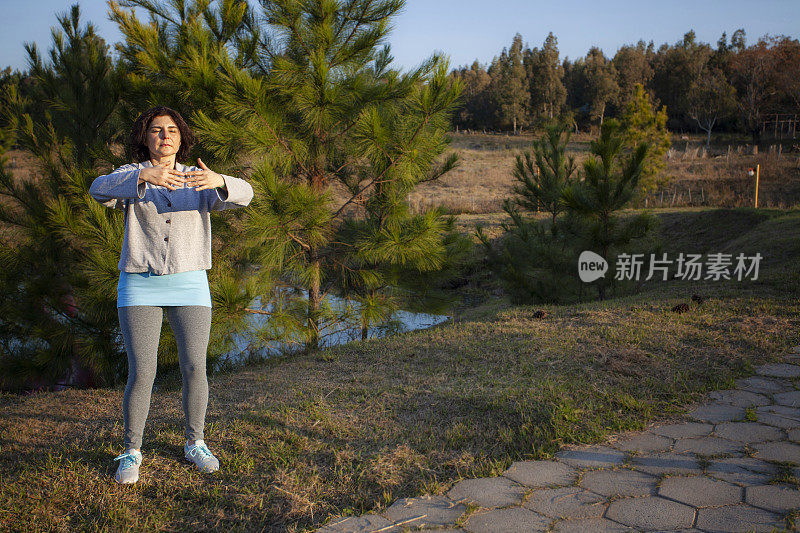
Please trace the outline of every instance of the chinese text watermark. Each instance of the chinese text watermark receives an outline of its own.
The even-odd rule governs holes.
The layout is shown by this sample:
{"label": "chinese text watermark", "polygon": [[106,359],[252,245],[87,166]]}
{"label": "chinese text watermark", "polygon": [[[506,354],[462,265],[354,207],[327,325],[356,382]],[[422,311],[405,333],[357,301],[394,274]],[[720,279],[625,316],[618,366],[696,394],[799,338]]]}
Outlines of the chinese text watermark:
{"label": "chinese text watermark", "polygon": [[[644,280],[659,279],[665,281],[670,279],[670,272],[674,273],[672,279],[690,280],[694,281],[703,280],[717,281],[735,279],[739,281],[746,279],[754,281],[758,279],[760,263],[762,258],[760,252],[750,256],[740,253],[735,256],[729,253],[689,254],[679,253],[676,258],[670,259],[665,252],[659,257],[655,254],[649,254],[649,260],[645,260],[645,254],[629,254],[621,253],[616,258],[614,280],[631,280],[638,281],[645,275]],[[583,251],[579,258],[579,276],[582,281],[590,282],[605,276],[609,268],[607,261],[602,256],[590,251]]]}

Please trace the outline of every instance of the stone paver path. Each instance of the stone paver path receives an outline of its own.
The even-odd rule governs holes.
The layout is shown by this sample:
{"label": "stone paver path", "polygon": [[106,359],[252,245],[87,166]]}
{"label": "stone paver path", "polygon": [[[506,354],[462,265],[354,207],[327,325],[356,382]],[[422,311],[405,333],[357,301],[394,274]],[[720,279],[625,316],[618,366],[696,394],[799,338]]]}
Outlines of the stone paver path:
{"label": "stone paver path", "polygon": [[643,433],[624,436],[609,444],[563,448],[553,460],[516,462],[499,477],[463,480],[455,484],[446,495],[401,499],[381,513],[330,520],[318,533],[366,532],[377,533],[397,533],[408,531],[460,532],[465,533],[670,531],[748,532],[792,530],[790,517],[800,513],[800,490],[785,482],[790,475],[800,479],[800,355],[793,355],[784,362],[765,365],[757,369],[757,375],[736,381],[737,389],[710,393],[709,402],[692,410],[683,423],[656,426]]}

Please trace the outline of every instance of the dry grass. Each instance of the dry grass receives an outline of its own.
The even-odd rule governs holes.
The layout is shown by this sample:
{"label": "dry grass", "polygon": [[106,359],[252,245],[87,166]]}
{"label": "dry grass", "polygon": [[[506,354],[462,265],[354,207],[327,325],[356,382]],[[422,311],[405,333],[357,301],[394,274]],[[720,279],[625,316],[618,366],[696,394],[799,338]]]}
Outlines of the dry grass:
{"label": "dry grass", "polygon": [[[759,207],[787,208],[800,203],[800,153],[784,152],[779,161],[776,153],[763,153],[756,156],[736,153],[736,144],[728,157],[727,145],[716,147],[706,154],[697,138],[689,141],[676,138],[666,166],[659,179],[665,183],[648,197],[646,206],[659,208],[688,206],[739,207],[753,205],[755,179],[747,175],[747,170],[761,164]],[[436,182],[421,184],[410,196],[411,205],[418,209],[435,205],[442,205],[452,212],[475,214],[492,213],[500,211],[504,199],[510,196],[512,187],[515,183],[512,172],[516,156],[530,149],[534,136],[528,135],[517,136],[470,134],[453,134],[452,148],[461,158],[460,166]],[[572,138],[568,148],[579,163],[588,155],[590,136],[583,134]],[[645,207],[643,198],[638,207]]]}

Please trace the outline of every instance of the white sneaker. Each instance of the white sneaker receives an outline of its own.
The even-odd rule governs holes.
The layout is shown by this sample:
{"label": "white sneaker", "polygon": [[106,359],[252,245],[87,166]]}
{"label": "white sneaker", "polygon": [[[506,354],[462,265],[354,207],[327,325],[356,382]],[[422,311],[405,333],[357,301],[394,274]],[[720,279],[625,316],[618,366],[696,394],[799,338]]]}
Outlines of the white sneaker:
{"label": "white sneaker", "polygon": [[205,473],[209,473],[217,471],[219,468],[219,461],[212,453],[205,444],[203,440],[198,440],[192,445],[186,444],[184,448],[185,458],[194,464],[201,471]]}
{"label": "white sneaker", "polygon": [[139,478],[139,467],[142,462],[142,453],[138,450],[130,449],[114,459],[115,461],[119,460],[120,462],[114,478],[116,482],[123,484],[132,484],[137,482]]}

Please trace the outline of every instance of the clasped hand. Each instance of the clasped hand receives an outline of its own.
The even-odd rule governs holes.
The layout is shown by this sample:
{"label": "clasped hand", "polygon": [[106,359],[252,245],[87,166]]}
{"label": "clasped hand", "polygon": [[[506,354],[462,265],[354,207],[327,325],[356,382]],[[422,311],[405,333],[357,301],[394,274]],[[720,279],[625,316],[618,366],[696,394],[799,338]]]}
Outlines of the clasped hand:
{"label": "clasped hand", "polygon": [[226,186],[223,177],[219,174],[210,170],[198,157],[198,165],[201,170],[187,171],[181,171],[158,166],[151,167],[141,170],[139,176],[141,180],[173,190],[183,187],[193,187],[197,191]]}

